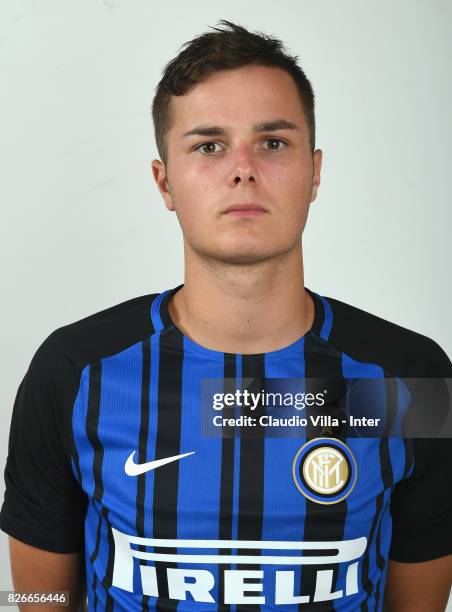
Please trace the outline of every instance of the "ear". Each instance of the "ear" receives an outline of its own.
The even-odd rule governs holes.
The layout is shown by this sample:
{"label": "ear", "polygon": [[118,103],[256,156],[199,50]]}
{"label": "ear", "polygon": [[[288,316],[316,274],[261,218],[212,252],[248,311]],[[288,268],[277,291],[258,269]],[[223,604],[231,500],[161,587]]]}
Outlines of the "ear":
{"label": "ear", "polygon": [[322,162],[323,155],[321,149],[316,149],[313,154],[313,178],[311,198],[311,202],[316,199],[317,195],[318,188],[320,184],[320,178]]}
{"label": "ear", "polygon": [[152,172],[158,188],[161,194],[165,201],[166,208],[171,211],[175,210],[167,175],[165,166],[159,159],[154,159],[151,164]]}

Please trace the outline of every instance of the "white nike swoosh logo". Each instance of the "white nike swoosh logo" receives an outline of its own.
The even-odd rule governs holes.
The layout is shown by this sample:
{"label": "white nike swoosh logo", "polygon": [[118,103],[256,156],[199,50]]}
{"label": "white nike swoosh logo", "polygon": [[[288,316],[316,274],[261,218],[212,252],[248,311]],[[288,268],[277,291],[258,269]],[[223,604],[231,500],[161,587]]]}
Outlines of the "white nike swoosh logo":
{"label": "white nike swoosh logo", "polygon": [[147,462],[142,464],[138,464],[134,463],[133,458],[136,451],[133,451],[126,461],[125,466],[125,471],[127,475],[132,476],[137,476],[151,470],[155,469],[164,465],[171,462],[178,460],[187,456],[194,454],[195,451],[182,454],[161,459]]}

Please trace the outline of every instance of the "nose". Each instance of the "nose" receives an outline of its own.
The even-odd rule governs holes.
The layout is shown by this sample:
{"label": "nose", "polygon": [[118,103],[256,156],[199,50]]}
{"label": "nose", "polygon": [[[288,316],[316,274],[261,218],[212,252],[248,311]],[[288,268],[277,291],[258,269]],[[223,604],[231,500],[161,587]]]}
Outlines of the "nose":
{"label": "nose", "polygon": [[245,145],[237,148],[236,154],[234,158],[232,170],[230,174],[229,181],[232,184],[236,185],[242,183],[255,183],[257,174],[252,154]]}

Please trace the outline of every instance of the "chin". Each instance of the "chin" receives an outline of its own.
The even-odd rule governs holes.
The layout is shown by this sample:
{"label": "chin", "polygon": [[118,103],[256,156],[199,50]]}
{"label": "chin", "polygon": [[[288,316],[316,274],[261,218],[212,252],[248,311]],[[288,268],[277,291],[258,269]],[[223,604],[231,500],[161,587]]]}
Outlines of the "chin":
{"label": "chin", "polygon": [[224,263],[228,263],[234,265],[252,265],[257,264],[268,259],[268,257],[253,255],[242,255],[238,254],[236,255],[232,255],[223,259]]}
{"label": "chin", "polygon": [[259,263],[275,257],[279,253],[275,253],[266,251],[258,252],[254,251],[252,252],[244,250],[238,250],[234,251],[230,251],[212,252],[203,254],[208,258],[216,260],[225,264],[238,265],[251,265]]}
{"label": "chin", "polygon": [[191,250],[201,258],[206,260],[210,260],[233,265],[251,265],[277,258],[292,251],[299,243],[299,236],[295,241],[288,244],[269,244],[269,241],[248,241],[244,240],[238,241],[219,241],[208,244],[190,243]]}

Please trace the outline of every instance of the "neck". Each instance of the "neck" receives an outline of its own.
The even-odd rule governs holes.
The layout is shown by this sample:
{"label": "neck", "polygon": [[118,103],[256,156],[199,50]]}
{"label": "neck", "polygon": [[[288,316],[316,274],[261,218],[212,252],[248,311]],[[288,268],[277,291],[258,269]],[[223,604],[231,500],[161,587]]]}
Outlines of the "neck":
{"label": "neck", "polygon": [[185,264],[184,285],[170,300],[168,306],[171,317],[178,328],[193,341],[207,348],[224,352],[248,354],[269,352],[289,345],[305,334],[312,326],[314,318],[314,305],[311,298],[304,288],[304,278],[301,242],[295,249],[278,257],[252,264],[232,264],[210,259],[205,259],[185,249]]}

